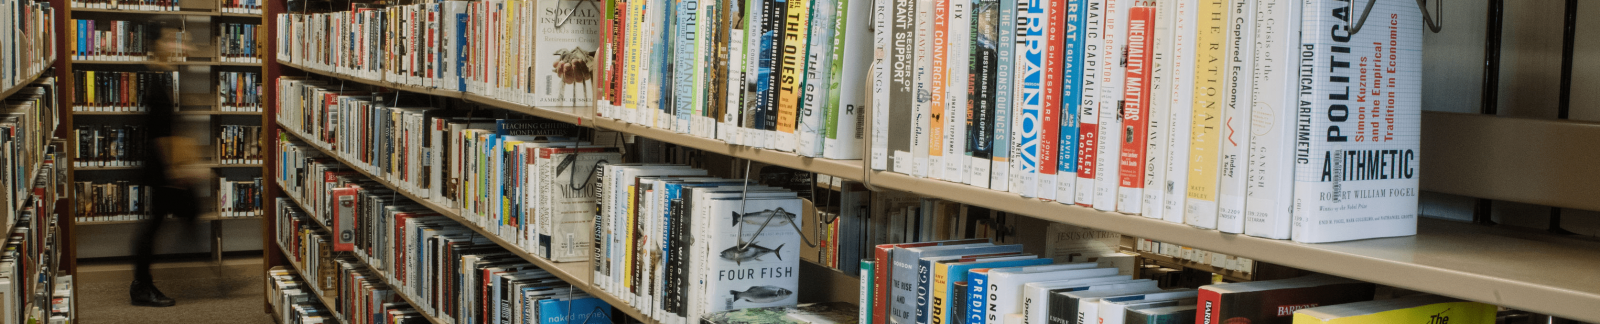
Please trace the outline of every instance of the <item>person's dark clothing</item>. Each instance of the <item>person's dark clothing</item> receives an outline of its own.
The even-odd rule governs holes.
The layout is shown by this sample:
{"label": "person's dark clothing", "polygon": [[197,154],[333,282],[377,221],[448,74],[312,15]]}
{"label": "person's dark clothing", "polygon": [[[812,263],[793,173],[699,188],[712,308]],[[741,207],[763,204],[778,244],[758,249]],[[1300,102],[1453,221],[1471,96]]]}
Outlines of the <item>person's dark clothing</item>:
{"label": "person's dark clothing", "polygon": [[148,218],[143,223],[135,242],[135,266],[134,276],[136,283],[150,284],[151,280],[150,267],[155,260],[154,247],[157,234],[167,215],[185,222],[191,222],[199,215],[198,202],[190,188],[179,187],[168,178],[168,166],[159,155],[167,152],[161,152],[156,145],[156,139],[172,136],[174,120],[172,90],[174,85],[164,81],[154,81],[143,95],[148,112],[140,122],[145,129],[145,153],[140,179],[152,192]]}

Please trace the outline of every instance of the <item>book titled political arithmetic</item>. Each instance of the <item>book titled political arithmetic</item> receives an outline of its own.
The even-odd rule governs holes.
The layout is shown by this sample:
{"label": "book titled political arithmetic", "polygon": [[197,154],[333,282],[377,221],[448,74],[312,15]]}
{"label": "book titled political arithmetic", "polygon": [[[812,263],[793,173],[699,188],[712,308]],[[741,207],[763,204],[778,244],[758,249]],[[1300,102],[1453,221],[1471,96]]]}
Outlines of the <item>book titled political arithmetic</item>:
{"label": "book titled political arithmetic", "polygon": [[1422,40],[1419,13],[1410,3],[1380,2],[1373,6],[1366,24],[1354,35],[1346,31],[1355,18],[1337,9],[1345,6],[1335,0],[1318,0],[1305,3],[1300,65],[1301,79],[1299,122],[1296,133],[1296,150],[1293,240],[1314,243],[1412,235],[1416,234],[1420,130],[1421,60]]}

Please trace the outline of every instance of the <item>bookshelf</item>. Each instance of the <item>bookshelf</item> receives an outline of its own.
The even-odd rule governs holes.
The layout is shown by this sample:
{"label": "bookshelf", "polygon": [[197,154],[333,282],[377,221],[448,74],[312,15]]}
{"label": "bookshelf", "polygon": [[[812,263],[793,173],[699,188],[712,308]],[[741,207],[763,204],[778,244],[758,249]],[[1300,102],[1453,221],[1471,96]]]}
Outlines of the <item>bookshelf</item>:
{"label": "bookshelf", "polygon": [[[1579,320],[1600,322],[1600,276],[1592,275],[1600,266],[1600,242],[1542,232],[1421,218],[1416,236],[1321,244],[1307,244],[1224,233],[1158,220],[1021,197],[1016,194],[865,168],[862,160],[837,160],[804,157],[780,151],[752,148],[596,116],[593,107],[539,107],[515,104],[472,93],[419,87],[313,69],[277,60],[274,69],[290,68],[269,74],[269,80],[282,75],[316,74],[349,82],[443,97],[598,129],[617,131],[717,154],[857,181],[879,189],[906,192],[985,208],[1188,246],[1305,270]],[[1422,190],[1574,208],[1600,210],[1600,200],[1592,199],[1599,173],[1589,166],[1600,160],[1600,143],[1572,143],[1571,139],[1600,137],[1600,124],[1502,118],[1442,112],[1423,112],[1424,173],[1440,175],[1422,178]],[[639,320],[638,310],[616,302],[618,298],[593,288],[586,276],[563,271],[569,264],[551,264],[496,239],[498,243],[535,264],[557,273],[561,278],[609,302]],[[425,206],[486,234],[450,209],[411,196]],[[1528,167],[1529,156],[1544,161]]]}
{"label": "bookshelf", "polygon": [[[227,13],[222,0],[178,0],[178,10],[166,11],[86,8],[67,0],[61,0],[60,37],[59,46],[64,49],[61,69],[64,75],[62,96],[63,126],[69,136],[75,135],[75,126],[96,124],[119,125],[125,117],[143,115],[136,112],[74,111],[74,91],[80,91],[78,80],[72,80],[72,71],[143,71],[150,62],[141,60],[108,60],[76,59],[71,53],[76,35],[71,35],[73,19],[149,21],[165,21],[171,26],[181,26],[188,34],[185,43],[191,47],[183,61],[165,63],[174,67],[179,74],[178,96],[173,98],[180,107],[174,116],[185,121],[174,126],[174,132],[180,134],[205,133],[206,138],[216,138],[215,125],[229,124],[260,125],[263,114],[258,112],[221,111],[217,92],[220,72],[253,72],[261,74],[264,63],[225,62],[220,55],[219,24],[230,23],[264,24],[260,14]],[[211,223],[211,242],[217,245],[221,237],[220,225],[258,227],[263,217],[216,217],[216,194],[197,197],[202,206],[202,214],[196,221]],[[217,162],[207,143],[201,143],[205,162],[197,166],[210,169],[223,177],[234,180],[262,174],[263,164],[225,164]],[[75,167],[68,171],[71,182],[126,179],[141,169],[137,167]],[[80,225],[97,227],[99,232],[112,229],[135,228],[141,221],[79,222],[69,215],[66,227]],[[99,243],[91,240],[77,242],[73,236],[68,239],[76,243],[71,250],[84,249],[98,252],[85,255],[104,255],[100,251],[116,250],[104,244],[122,244],[118,242]],[[76,157],[77,145],[75,139],[68,154]],[[221,190],[213,183],[210,190]],[[171,253],[159,249],[156,253]]]}

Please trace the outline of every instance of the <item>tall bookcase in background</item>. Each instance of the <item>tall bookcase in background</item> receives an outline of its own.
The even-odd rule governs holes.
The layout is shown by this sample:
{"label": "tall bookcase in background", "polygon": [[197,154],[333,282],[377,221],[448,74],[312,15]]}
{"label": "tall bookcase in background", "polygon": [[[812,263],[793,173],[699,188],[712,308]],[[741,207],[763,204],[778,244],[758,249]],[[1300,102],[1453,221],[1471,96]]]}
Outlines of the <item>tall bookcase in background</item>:
{"label": "tall bookcase in background", "polygon": [[[261,143],[259,128],[264,122],[258,84],[264,80],[258,45],[263,35],[261,9],[249,0],[80,1],[60,0],[66,3],[61,28],[62,63],[58,64],[64,86],[62,93],[63,137],[72,140],[71,201],[91,201],[82,194],[125,196],[140,167],[134,161],[120,158],[136,156],[142,148],[131,146],[142,134],[141,128],[129,124],[146,109],[175,109],[164,107],[140,107],[135,95],[140,87],[161,78],[170,78],[177,89],[174,134],[196,139],[203,166],[214,169],[219,181],[198,193],[202,222],[209,224],[208,242],[158,243],[158,254],[210,253],[218,259],[224,251],[260,250],[253,237],[261,219],[259,209],[242,207],[251,195],[259,197],[258,180],[262,176]],[[97,239],[73,242],[74,259],[132,255],[128,243],[136,234],[141,218],[137,209],[88,205],[73,206],[69,226],[72,238],[93,237]],[[155,59],[152,49],[161,33],[151,22],[178,29],[187,50],[169,61],[176,71],[156,73],[145,65]],[[223,232],[247,234],[240,238]],[[114,201],[137,198],[116,197]]]}

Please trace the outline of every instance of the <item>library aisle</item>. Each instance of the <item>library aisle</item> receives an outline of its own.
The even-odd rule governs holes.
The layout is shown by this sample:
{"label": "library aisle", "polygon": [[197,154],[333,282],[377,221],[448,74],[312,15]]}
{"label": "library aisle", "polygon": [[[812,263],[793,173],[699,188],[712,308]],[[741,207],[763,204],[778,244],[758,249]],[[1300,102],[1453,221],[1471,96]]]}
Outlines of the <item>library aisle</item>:
{"label": "library aisle", "polygon": [[[0,0],[0,234],[0,323],[569,324],[1600,324],[1600,163],[1600,66],[1583,58],[1600,56],[1600,6],[1578,0],[1514,1],[1290,0]],[[156,255],[150,279],[135,278],[142,250]],[[149,245],[141,244],[146,224],[164,223]]]}

